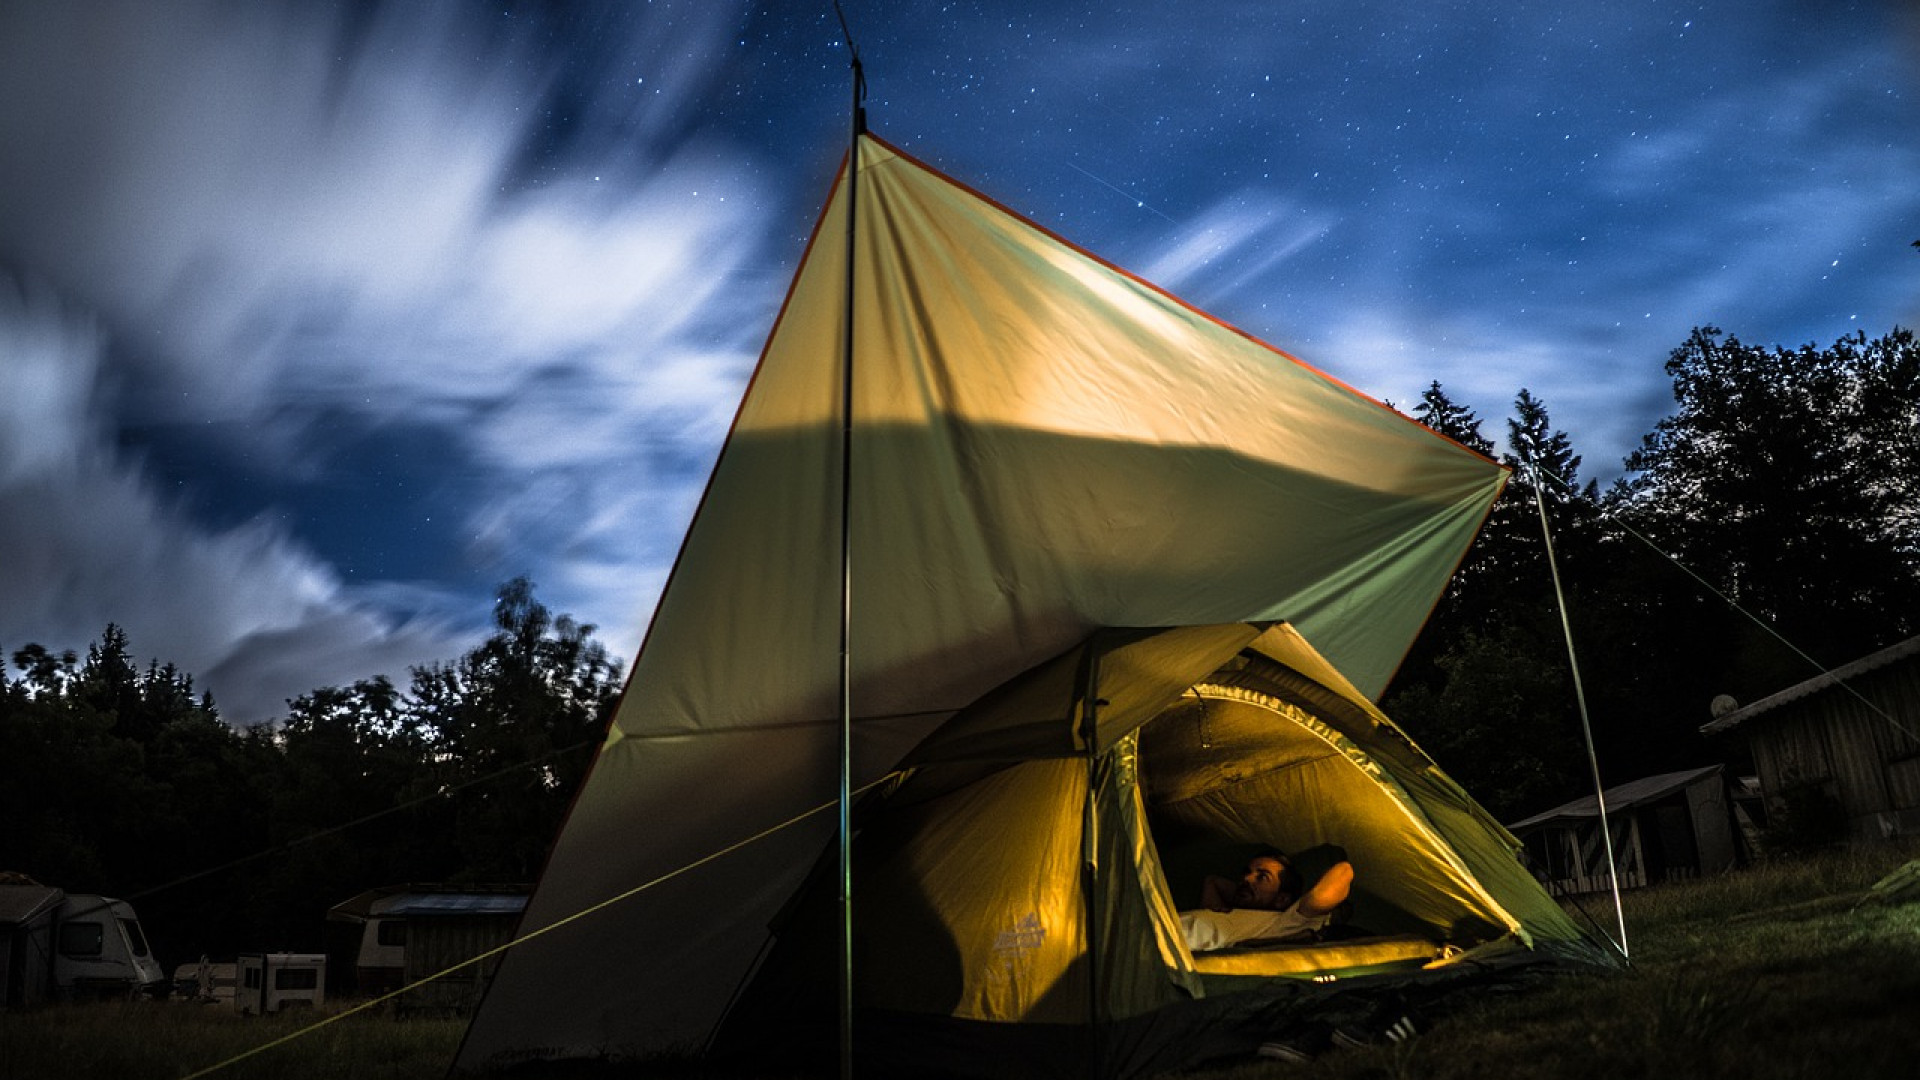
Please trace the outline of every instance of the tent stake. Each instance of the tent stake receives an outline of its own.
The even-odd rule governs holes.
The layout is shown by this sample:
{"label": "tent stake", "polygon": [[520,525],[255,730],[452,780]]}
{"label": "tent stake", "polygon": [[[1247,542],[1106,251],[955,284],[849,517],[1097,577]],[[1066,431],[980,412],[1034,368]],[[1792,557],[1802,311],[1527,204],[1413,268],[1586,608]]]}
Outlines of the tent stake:
{"label": "tent stake", "polygon": [[841,593],[839,639],[839,701],[838,854],[840,954],[838,986],[839,1074],[845,1080],[853,1077],[853,963],[851,790],[852,786],[852,714],[851,689],[852,561],[851,527],[855,332],[856,234],[860,167],[860,140],[865,130],[863,68],[843,12],[838,1],[833,2],[849,51],[851,67],[851,127],[847,163],[846,265],[841,393],[841,466],[840,485]]}
{"label": "tent stake", "polygon": [[1539,468],[1531,452],[1527,461],[1565,642],[1594,787],[1603,845],[1606,854],[1608,873],[1619,933],[1618,946],[1623,958],[1630,958],[1621,893],[1596,750],[1565,597],[1544,504]]}

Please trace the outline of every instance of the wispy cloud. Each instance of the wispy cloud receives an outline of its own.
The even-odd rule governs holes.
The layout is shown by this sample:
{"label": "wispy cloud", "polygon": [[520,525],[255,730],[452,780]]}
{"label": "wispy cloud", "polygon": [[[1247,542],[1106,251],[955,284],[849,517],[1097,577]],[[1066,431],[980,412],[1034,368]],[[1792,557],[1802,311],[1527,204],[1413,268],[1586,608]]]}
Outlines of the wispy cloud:
{"label": "wispy cloud", "polygon": [[[770,321],[836,151],[802,143],[839,132],[837,26],[742,3],[515,5],[77,1],[0,5],[0,275],[13,274],[0,383],[1,580],[24,585],[0,614],[0,641],[79,646],[108,619],[141,620],[135,646],[240,683],[297,676],[269,653],[297,641],[315,665],[283,692],[386,670],[473,633],[487,585],[527,571],[549,603],[599,624],[618,654],[635,645]],[[879,5],[859,19],[882,132],[1053,229],[1345,380],[1406,407],[1435,378],[1480,412],[1495,436],[1520,386],[1542,395],[1596,473],[1616,464],[1667,405],[1660,362],[1697,322],[1787,344],[1920,317],[1920,270],[1905,224],[1920,214],[1920,148],[1887,142],[1914,93],[1913,53],[1885,47],[1862,12],[1842,20],[1783,12],[1734,24],[1735,5],[1533,16],[1388,4],[1117,6],[1098,17],[998,0],[943,12]],[[382,529],[426,568],[381,567]]]}
{"label": "wispy cloud", "polygon": [[[626,138],[582,152],[546,128],[559,62],[478,25],[454,4],[383,6],[366,26],[337,21],[314,7],[112,3],[11,6],[0,18],[0,141],[18,149],[0,175],[0,259],[30,271],[65,300],[14,301],[7,315],[10,355],[40,341],[35,364],[8,358],[0,398],[22,405],[4,445],[9,507],[34,507],[0,543],[5,573],[23,575],[0,636],[73,646],[116,618],[148,649],[234,687],[300,679],[244,706],[247,718],[327,679],[396,670],[473,628],[396,625],[390,583],[361,591],[277,527],[259,523],[222,531],[158,492],[158,477],[110,450],[114,423],[214,442],[257,472],[295,477],[324,467],[328,432],[345,427],[419,427],[483,498],[464,507],[466,557],[500,574],[533,570],[548,602],[607,625],[623,648],[642,623],[661,549],[672,550],[747,374],[773,294],[735,300],[729,285],[759,254],[765,214],[738,150],[673,137],[688,91],[713,78],[711,46],[728,13],[608,31],[636,35],[633,91],[599,97],[576,123],[620,128]],[[267,654],[296,642],[312,663],[290,665]],[[423,593],[405,606],[433,612],[457,606]]]}
{"label": "wispy cloud", "polygon": [[1335,226],[1335,215],[1299,205],[1292,199],[1255,189],[1230,195],[1188,218],[1161,243],[1161,249],[1139,269],[1143,277],[1206,306],[1257,283],[1304,249],[1328,236]]}
{"label": "wispy cloud", "polygon": [[[6,391],[0,395],[0,525],[0,591],[10,599],[0,609],[0,643],[9,652],[31,642],[79,650],[112,620],[126,629],[138,654],[164,657],[204,676],[200,686],[217,692],[230,719],[257,722],[277,713],[285,696],[433,658],[453,640],[447,628],[428,621],[400,625],[346,599],[334,572],[280,530],[262,522],[217,532],[196,524],[158,491],[152,476],[118,452],[95,410],[102,371],[102,338],[86,319],[65,310],[47,291],[0,280],[0,357],[5,357]],[[330,639],[319,653],[281,662],[283,678],[263,678],[246,657],[245,642],[267,636],[316,635]]]}

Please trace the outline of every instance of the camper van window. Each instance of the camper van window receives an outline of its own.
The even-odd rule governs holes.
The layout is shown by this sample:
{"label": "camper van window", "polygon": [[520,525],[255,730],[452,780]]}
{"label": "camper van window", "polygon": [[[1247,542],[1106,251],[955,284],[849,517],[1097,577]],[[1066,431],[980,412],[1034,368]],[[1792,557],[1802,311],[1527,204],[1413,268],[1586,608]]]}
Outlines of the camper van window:
{"label": "camper van window", "polygon": [[382,946],[405,946],[407,937],[406,933],[407,925],[404,919],[390,919],[382,919],[379,923],[377,941]]}
{"label": "camper van window", "polygon": [[275,990],[312,990],[318,987],[319,969],[313,967],[279,968],[275,974]]}
{"label": "camper van window", "polygon": [[59,950],[62,955],[70,957],[100,957],[104,952],[104,924],[92,921],[72,921],[61,925],[59,933]]}
{"label": "camper van window", "polygon": [[119,923],[131,947],[134,956],[143,958],[149,955],[150,949],[139,922],[134,919],[120,919]]}

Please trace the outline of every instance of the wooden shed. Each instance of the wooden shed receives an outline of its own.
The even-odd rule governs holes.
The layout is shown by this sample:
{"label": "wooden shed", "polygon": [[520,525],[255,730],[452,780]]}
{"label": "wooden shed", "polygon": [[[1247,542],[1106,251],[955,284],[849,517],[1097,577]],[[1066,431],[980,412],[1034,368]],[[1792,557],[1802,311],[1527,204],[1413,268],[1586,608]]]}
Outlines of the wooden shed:
{"label": "wooden shed", "polygon": [[396,1011],[466,1015],[476,1006],[499,963],[500,955],[486,955],[510,941],[531,890],[527,885],[410,885],[376,888],[332,907],[328,919],[361,927],[355,966],[360,991],[378,993],[408,988],[396,1001]]}
{"label": "wooden shed", "polygon": [[1730,733],[1747,741],[1773,820],[1791,823],[1796,814],[1832,813],[1834,829],[1853,839],[1881,839],[1920,832],[1920,635],[1744,706],[1722,697],[1716,704],[1715,719],[1700,729],[1709,734]]}
{"label": "wooden shed", "polygon": [[[1650,776],[1604,790],[1604,802],[1621,888],[1630,888],[1724,871],[1738,864],[1740,846],[1723,766],[1713,765],[1691,770]],[[1554,895],[1581,894],[1608,890],[1607,861],[1597,798],[1589,795],[1511,824],[1510,829],[1524,843],[1528,865]]]}

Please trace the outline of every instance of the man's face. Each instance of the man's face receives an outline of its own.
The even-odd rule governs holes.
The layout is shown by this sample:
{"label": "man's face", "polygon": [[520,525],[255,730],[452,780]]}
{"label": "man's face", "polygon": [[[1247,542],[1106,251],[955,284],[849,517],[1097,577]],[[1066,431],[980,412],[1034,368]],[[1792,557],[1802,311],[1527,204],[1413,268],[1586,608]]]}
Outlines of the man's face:
{"label": "man's face", "polygon": [[1238,906],[1254,908],[1276,908],[1282,892],[1282,876],[1285,869],[1279,860],[1263,856],[1252,860],[1236,891]]}

